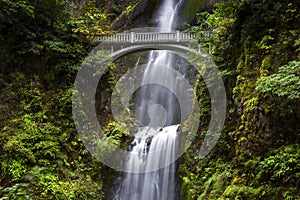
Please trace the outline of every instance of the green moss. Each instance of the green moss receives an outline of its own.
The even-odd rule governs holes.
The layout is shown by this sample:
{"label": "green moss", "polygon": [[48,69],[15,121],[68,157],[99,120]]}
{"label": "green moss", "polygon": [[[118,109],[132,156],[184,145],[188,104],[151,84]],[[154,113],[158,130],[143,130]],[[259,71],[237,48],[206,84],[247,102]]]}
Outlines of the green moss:
{"label": "green moss", "polygon": [[203,3],[203,0],[186,0],[188,1],[184,1],[183,9],[184,17],[190,21],[194,19],[196,14],[200,9],[202,6],[203,8],[203,4],[205,1]]}
{"label": "green moss", "polygon": [[262,188],[254,188],[249,186],[237,185],[232,185],[228,187],[227,187],[223,194],[222,195],[220,199],[228,199],[226,198],[233,199],[239,199],[248,200],[257,199],[258,196],[259,198],[259,193],[261,192]]}
{"label": "green moss", "polygon": [[271,60],[272,62],[272,58],[271,56],[267,56],[263,59],[260,69],[260,76],[263,77],[268,76],[270,72],[269,72],[272,66]]}
{"label": "green moss", "polygon": [[118,124],[115,122],[110,122],[107,126],[103,128],[104,134],[113,142],[111,143],[117,144],[117,146],[123,149],[127,149],[127,148],[133,139],[133,137],[128,131],[126,128],[125,124]]}
{"label": "green moss", "polygon": [[190,184],[192,184],[191,179],[190,181],[188,177],[183,177],[182,182],[180,193],[180,199],[184,199],[189,200],[191,199],[191,189],[192,185]]}

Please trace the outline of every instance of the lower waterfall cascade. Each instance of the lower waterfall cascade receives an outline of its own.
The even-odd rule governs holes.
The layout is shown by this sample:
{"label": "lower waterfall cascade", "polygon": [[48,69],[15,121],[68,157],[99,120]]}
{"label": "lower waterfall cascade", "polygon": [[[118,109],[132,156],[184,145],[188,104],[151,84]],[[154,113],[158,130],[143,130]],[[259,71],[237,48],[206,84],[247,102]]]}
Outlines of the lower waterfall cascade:
{"label": "lower waterfall cascade", "polygon": [[[175,162],[178,145],[178,138],[177,131],[179,127],[177,116],[180,111],[178,109],[178,103],[175,98],[177,94],[182,94],[181,81],[181,77],[173,73],[175,65],[175,55],[168,51],[151,51],[149,55],[147,66],[143,76],[143,81],[148,82],[152,80],[160,80],[170,87],[171,91],[175,91],[176,95],[166,92],[165,88],[161,87],[154,87],[153,85],[142,87],[136,98],[134,111],[137,119],[141,122],[142,127],[140,127],[134,139],[129,148],[130,152],[126,160],[126,167],[128,171],[137,173],[126,173],[124,179],[120,181],[117,191],[114,191],[114,195],[113,200],[174,200],[176,184],[175,177],[176,166]],[[170,30],[175,27],[176,19],[176,12],[184,0],[164,0],[158,14],[158,28]]]}

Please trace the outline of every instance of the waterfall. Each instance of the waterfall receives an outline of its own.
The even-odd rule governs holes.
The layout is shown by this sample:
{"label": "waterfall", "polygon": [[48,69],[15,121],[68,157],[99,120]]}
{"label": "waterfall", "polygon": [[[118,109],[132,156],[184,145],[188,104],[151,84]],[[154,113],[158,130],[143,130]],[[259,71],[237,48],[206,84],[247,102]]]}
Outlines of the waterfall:
{"label": "waterfall", "polygon": [[[175,158],[177,143],[177,136],[176,132],[179,125],[172,125],[159,130],[156,130],[151,127],[144,127],[139,130],[132,145],[134,145],[128,158],[127,159],[127,166],[131,171],[135,170],[137,173],[127,173],[115,195],[114,200],[175,200],[175,164],[172,162]],[[172,163],[165,167],[155,171],[150,170],[156,168],[163,163]],[[150,172],[138,173],[139,172],[145,170]]]}
{"label": "waterfall", "polygon": [[[147,66],[143,76],[143,82],[148,83],[152,80],[159,80],[170,88],[163,87],[157,84],[149,84],[142,87],[136,95],[135,104],[135,113],[136,117],[140,122],[142,127],[138,131],[130,147],[130,153],[126,160],[126,166],[128,171],[137,173],[127,173],[121,182],[113,198],[115,200],[175,200],[175,165],[174,161],[176,156],[178,146],[177,131],[180,121],[180,108],[176,97],[182,94],[180,80],[180,75],[171,72],[174,71],[175,61],[174,55],[168,51],[151,51],[148,60]],[[176,15],[177,9],[183,0],[164,0],[164,1],[158,13],[158,27],[167,30],[171,30],[175,25]]]}
{"label": "waterfall", "polygon": [[[176,73],[173,73],[173,68],[175,64],[174,59],[174,55],[168,51],[151,51],[147,65],[148,65],[144,73],[143,78],[143,82],[151,82],[151,80],[158,80],[168,86],[169,88],[165,88],[160,86],[154,85],[150,85],[144,86],[138,94],[135,104],[135,110],[136,118],[140,121],[142,125],[149,125],[150,121],[150,117],[148,113],[151,109],[153,113],[156,113],[156,121],[160,122],[157,126],[169,125],[181,122],[177,114],[180,113],[180,109],[178,105],[177,99],[174,93],[177,95],[181,93],[180,80]],[[172,30],[175,26],[176,13],[179,6],[184,1],[181,0],[175,4],[175,0],[164,0],[163,4],[158,13],[158,27],[163,31],[168,31]],[[152,106],[154,105],[162,105],[160,106]],[[173,93],[169,91],[175,91]]]}

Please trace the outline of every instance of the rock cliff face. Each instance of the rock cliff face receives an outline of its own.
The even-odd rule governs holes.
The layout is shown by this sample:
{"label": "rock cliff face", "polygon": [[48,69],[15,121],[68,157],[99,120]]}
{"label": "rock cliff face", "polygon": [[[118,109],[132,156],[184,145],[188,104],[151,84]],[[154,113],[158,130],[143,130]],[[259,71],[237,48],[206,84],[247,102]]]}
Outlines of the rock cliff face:
{"label": "rock cliff face", "polygon": [[226,2],[226,0],[185,0],[182,5],[181,9],[179,11],[179,21],[181,22],[182,26],[178,28],[182,29],[184,28],[183,25],[184,23],[193,24],[196,20],[196,14],[200,11],[212,9],[213,5],[217,3],[218,2]]}
{"label": "rock cliff face", "polygon": [[[147,27],[151,26],[155,26],[155,15],[163,0],[99,0],[95,3],[100,6],[101,5],[106,8],[105,12],[112,15],[114,18],[111,28],[118,31],[127,30],[131,28]],[[210,7],[215,4],[219,0],[185,0],[182,4],[182,8],[180,8],[179,17],[180,24],[187,23],[191,23],[195,18],[197,12],[201,10],[206,9]],[[183,29],[182,25],[180,28]]]}
{"label": "rock cliff face", "polygon": [[162,0],[98,0],[96,5],[101,5],[106,8],[105,12],[112,15],[115,18],[112,24],[111,29],[121,31],[127,29],[134,28],[150,26],[154,26],[154,16],[161,3]]}

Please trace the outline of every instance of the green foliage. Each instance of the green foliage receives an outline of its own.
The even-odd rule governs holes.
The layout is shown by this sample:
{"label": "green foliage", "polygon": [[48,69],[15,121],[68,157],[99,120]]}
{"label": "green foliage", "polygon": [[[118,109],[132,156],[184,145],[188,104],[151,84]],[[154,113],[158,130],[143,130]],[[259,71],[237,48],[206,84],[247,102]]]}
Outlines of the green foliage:
{"label": "green foliage", "polygon": [[298,144],[296,145],[290,145],[276,150],[270,153],[264,160],[259,163],[259,171],[261,178],[264,182],[269,182],[273,184],[279,185],[286,184],[294,185],[299,180],[300,176],[300,149]]}
{"label": "green foliage", "polygon": [[28,177],[29,180],[34,182],[33,184],[35,189],[35,193],[38,194],[37,199],[59,199],[63,200],[68,199],[94,199],[92,198],[102,199],[103,197],[101,191],[101,185],[91,179],[89,175],[83,176],[82,175],[78,178],[74,180],[63,180],[56,175],[45,171],[39,167],[34,167]]}
{"label": "green foliage", "polygon": [[[201,119],[199,132],[194,142],[180,163],[179,171],[182,182],[181,199],[299,199],[299,139],[300,130],[298,120],[299,81],[300,55],[299,4],[297,0],[263,0],[246,0],[244,1],[230,1],[225,4],[217,4],[213,10],[197,14],[197,26],[189,27],[189,31],[198,34],[198,39],[207,50],[212,46],[212,56],[220,69],[227,91],[229,111],[224,131],[217,145],[208,157],[201,159],[198,153],[210,119],[210,99],[203,80],[199,77],[195,86],[195,95],[199,101],[201,112],[194,115]],[[81,61],[92,47],[90,40],[94,35],[112,33],[109,29],[111,16],[105,13],[105,8],[96,8],[94,1],[26,0],[0,0],[0,57],[2,61],[0,65],[0,153],[0,195],[2,199],[107,199],[103,192],[110,186],[116,173],[104,166],[91,156],[76,134],[72,117],[72,84]],[[113,151],[112,144],[125,150],[132,138],[127,129],[132,129],[111,121],[104,129],[105,135],[98,143],[98,152],[106,152]],[[115,65],[111,65],[107,76],[108,84],[100,85],[98,90],[110,93],[118,78],[127,68],[121,69]],[[119,14],[124,10],[124,14],[131,15],[138,0],[132,5],[115,5]],[[211,30],[212,36],[203,40],[203,30]],[[124,111],[124,119],[131,120],[130,111]],[[112,120],[107,116],[98,116],[106,122]]]}
{"label": "green foliage", "polygon": [[99,139],[96,143],[97,145],[96,150],[96,154],[97,156],[102,158],[102,160],[106,159],[110,159],[113,153],[115,157],[115,151],[119,148],[126,150],[133,139],[133,135],[132,137],[127,131],[125,127],[125,124],[120,125],[115,122],[111,122],[103,129],[104,133],[104,136]]}
{"label": "green foliage", "polygon": [[19,66],[24,63],[33,56],[38,56],[43,48],[40,40],[50,36],[44,33],[54,28],[54,24],[63,14],[62,10],[62,5],[60,1],[20,1],[4,0],[0,2],[1,7],[0,26],[0,45],[4,48],[1,48],[1,57],[5,62],[1,64],[4,66],[13,64]]}
{"label": "green foliage", "polygon": [[[197,87],[196,94],[201,104],[201,111],[208,111],[205,113],[198,113],[202,116],[200,127],[196,139],[180,165],[180,172],[183,183],[181,196],[185,199],[298,199],[300,193],[298,188],[299,176],[299,123],[299,108],[298,104],[300,87],[299,67],[299,3],[294,0],[287,1],[283,0],[271,1],[249,0],[245,1],[232,1],[222,4],[217,4],[213,10],[199,13],[196,26],[189,27],[188,31],[198,34],[198,38],[205,49],[212,45],[212,57],[219,67],[226,87],[228,107],[228,114],[222,137],[210,155],[201,161],[195,152],[199,152],[203,139],[204,130],[208,128],[210,103],[200,78],[196,82]],[[208,30],[212,32],[211,38],[202,38],[201,31]],[[224,180],[220,178],[223,173]]]}
{"label": "green foliage", "polygon": [[[0,0],[0,57],[2,61],[0,65],[0,122],[0,150],[1,154],[0,159],[0,199],[105,199],[102,173],[103,165],[90,155],[76,134],[72,116],[72,99],[73,91],[71,86],[81,62],[93,45],[88,35],[109,33],[109,16],[104,13],[104,8],[97,8],[92,0],[82,2],[54,0]],[[114,141],[121,139],[116,135],[122,136],[115,132]]]}
{"label": "green foliage", "polygon": [[[224,163],[223,159],[218,159],[215,163],[212,159],[210,163],[208,158],[205,162],[205,160],[201,160],[197,154],[190,152],[185,153],[186,158],[189,156],[188,160],[185,161],[185,165],[180,165],[180,173],[186,174],[187,176],[182,177],[183,182],[183,186],[180,193],[181,194],[181,198],[189,200],[198,199],[217,199],[221,196],[232,178],[232,171],[229,163]],[[188,169],[184,168],[188,166]],[[190,169],[191,165],[193,167]]]}
{"label": "green foliage", "polygon": [[[71,16],[69,22],[68,20],[68,24],[71,28],[74,33],[79,33],[89,35],[87,36],[92,37],[95,35],[104,34],[108,34],[112,32],[109,29],[110,26],[109,15],[104,13],[104,9],[98,8],[95,5],[93,1],[78,2],[72,1],[74,2],[70,2],[70,7],[69,11]],[[79,10],[80,12],[77,11]]]}
{"label": "green foliage", "polygon": [[286,97],[291,100],[300,98],[300,62],[294,61],[293,61],[285,65],[280,67],[277,73],[264,78],[261,81],[256,88],[259,91],[263,93],[268,93],[275,94],[278,96],[282,96]]}
{"label": "green foliage", "polygon": [[[61,76],[65,74],[75,73],[79,66],[79,63],[87,53],[87,50],[91,47],[89,39],[96,34],[104,34],[109,32],[109,20],[107,16],[101,8],[96,8],[93,1],[78,2],[74,1],[57,1],[53,0],[49,1],[22,1],[4,0],[0,2],[0,46],[2,47],[0,51],[0,58],[4,61],[0,64],[4,72],[9,71],[10,73],[13,69],[26,66],[25,71],[29,71],[33,68],[42,68],[47,77],[50,84],[54,85],[53,76],[49,75],[50,72],[56,76]],[[30,70],[27,66],[30,62],[32,65]]]}
{"label": "green foliage", "polygon": [[[72,89],[68,88],[57,89],[56,94],[46,93],[40,81],[38,76],[27,77],[22,73],[14,73],[10,76],[13,80],[5,89],[6,93],[1,93],[1,98],[5,97],[8,93],[12,101],[4,102],[10,108],[14,107],[14,112],[7,116],[6,120],[1,125],[0,140],[2,154],[0,159],[1,163],[1,170],[0,183],[4,185],[0,191],[1,195],[10,199],[103,199],[102,182],[97,180],[102,166],[89,156],[75,132],[71,111],[71,107]],[[8,110],[2,110],[4,115]]]}
{"label": "green foliage", "polygon": [[[215,58],[215,61],[217,61],[222,65],[224,64],[223,60],[230,59],[226,54],[230,53],[228,51],[229,48],[233,48],[233,45],[237,45],[234,43],[229,43],[230,40],[234,39],[235,35],[232,32],[232,27],[237,19],[237,12],[240,5],[236,1],[232,1],[226,4],[216,4],[212,12],[205,11],[197,14],[197,20],[198,26],[188,26],[188,32],[194,33],[198,36],[198,40],[201,41],[201,46],[205,48],[207,51],[212,47],[212,53]],[[204,37],[203,31],[210,31],[210,37]],[[220,54],[223,50],[224,54]]]}
{"label": "green foliage", "polygon": [[7,200],[5,199],[14,200],[31,200],[33,199],[28,192],[28,188],[29,184],[27,183],[18,183],[10,187],[2,188],[0,186],[0,193],[3,197],[2,196],[1,200]]}
{"label": "green foliage", "polygon": [[126,129],[126,125],[124,124],[118,124],[115,122],[110,122],[103,130],[105,135],[110,139],[114,140],[116,145],[121,148],[126,149],[132,141],[133,137]]}
{"label": "green foliage", "polygon": [[255,199],[259,197],[259,193],[261,192],[262,188],[255,188],[248,186],[236,185],[231,186],[227,187],[222,196],[220,199],[224,200],[227,199],[233,199],[237,200],[242,199],[248,200]]}

